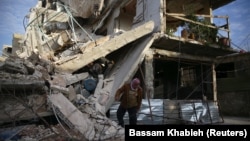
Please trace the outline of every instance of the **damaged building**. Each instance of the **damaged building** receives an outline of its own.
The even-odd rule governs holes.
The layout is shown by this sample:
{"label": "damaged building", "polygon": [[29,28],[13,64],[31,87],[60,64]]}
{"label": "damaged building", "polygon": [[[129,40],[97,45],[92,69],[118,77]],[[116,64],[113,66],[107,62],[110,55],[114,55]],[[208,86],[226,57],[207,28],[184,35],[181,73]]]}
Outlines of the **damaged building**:
{"label": "damaged building", "polygon": [[[138,114],[138,124],[214,124],[223,122],[223,114],[234,115],[249,117],[249,78],[249,70],[244,66],[249,66],[249,52],[241,53],[230,46],[230,32],[228,16],[215,16],[212,12],[216,9],[232,2],[233,0],[104,0],[38,0],[36,6],[31,8],[27,16],[29,22],[25,26],[25,35],[14,34],[12,46],[3,46],[3,54],[0,58],[0,69],[1,111],[0,117],[2,133],[6,139],[21,138],[27,138],[37,140],[68,138],[79,140],[99,140],[124,139],[124,128],[117,125],[115,112],[118,103],[114,99],[115,92],[121,85],[135,77],[139,77],[142,81],[144,96],[141,109]],[[222,20],[223,25],[216,25],[212,22],[215,17]],[[227,36],[220,36],[218,32],[225,32]],[[232,112],[227,107],[235,107]],[[181,29],[180,35],[174,34]],[[235,87],[234,82],[241,82]],[[240,69],[245,72],[234,72]],[[241,61],[247,62],[242,65]]]}

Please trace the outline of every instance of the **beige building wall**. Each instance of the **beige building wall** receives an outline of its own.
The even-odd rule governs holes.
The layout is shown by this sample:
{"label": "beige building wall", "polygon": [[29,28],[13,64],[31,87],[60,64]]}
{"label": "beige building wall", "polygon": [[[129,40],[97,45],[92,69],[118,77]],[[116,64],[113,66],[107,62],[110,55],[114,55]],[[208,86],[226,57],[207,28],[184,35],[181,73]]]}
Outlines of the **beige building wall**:
{"label": "beige building wall", "polygon": [[14,33],[13,35],[12,44],[12,55],[17,56],[17,55],[16,51],[19,50],[20,50],[21,46],[21,42],[23,39],[24,35],[18,33]]}

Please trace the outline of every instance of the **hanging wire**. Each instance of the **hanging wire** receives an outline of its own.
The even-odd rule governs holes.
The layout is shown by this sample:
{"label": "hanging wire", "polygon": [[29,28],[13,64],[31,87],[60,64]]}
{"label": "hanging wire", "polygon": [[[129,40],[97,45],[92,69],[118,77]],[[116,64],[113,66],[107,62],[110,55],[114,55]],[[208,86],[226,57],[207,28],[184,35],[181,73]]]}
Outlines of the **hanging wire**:
{"label": "hanging wire", "polygon": [[[26,30],[27,24],[27,20],[28,20],[27,16],[28,15],[24,16],[23,21],[23,25],[25,32]],[[26,22],[26,23],[25,24],[25,22]]]}
{"label": "hanging wire", "polygon": [[46,12],[47,12],[47,9],[45,10],[41,13],[35,18],[31,21],[29,22],[25,28],[25,29],[29,26],[34,22],[41,16]]}
{"label": "hanging wire", "polygon": [[239,46],[241,46],[245,40],[246,41],[250,36],[250,32],[241,42]]}
{"label": "hanging wire", "polygon": [[68,9],[65,8],[66,11],[70,18],[70,22],[68,22],[72,32],[73,32],[74,37],[73,41],[76,42],[77,39],[75,31],[74,23],[72,14],[70,13]]}
{"label": "hanging wire", "polygon": [[245,50],[244,51],[246,50],[240,47],[234,43],[230,41],[230,43],[236,47],[237,48],[241,50]]}
{"label": "hanging wire", "polygon": [[72,20],[72,24],[73,22],[73,21],[85,32],[91,41],[95,41],[94,40],[90,34],[78,23],[71,13],[67,6],[66,6],[62,4],[59,4],[63,6],[67,13],[71,18]]}
{"label": "hanging wire", "polygon": [[107,12],[107,13],[99,23],[96,27],[94,31],[92,32],[95,33],[99,27],[101,27],[101,26],[104,21],[109,15],[111,12],[111,10]]}
{"label": "hanging wire", "polygon": [[[231,41],[229,42],[237,48],[241,50],[245,50],[244,49],[237,45]],[[220,33],[217,33],[221,36],[224,36]]]}

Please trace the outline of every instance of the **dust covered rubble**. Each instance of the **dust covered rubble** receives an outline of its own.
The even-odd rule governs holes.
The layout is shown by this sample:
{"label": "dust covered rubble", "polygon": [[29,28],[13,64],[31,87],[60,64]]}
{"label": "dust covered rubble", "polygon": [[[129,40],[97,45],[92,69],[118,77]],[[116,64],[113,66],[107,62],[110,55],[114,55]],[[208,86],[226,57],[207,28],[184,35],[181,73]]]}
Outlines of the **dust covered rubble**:
{"label": "dust covered rubble", "polygon": [[[86,63],[88,65],[80,66],[80,70],[75,70],[72,72],[57,70],[55,64],[58,64],[69,61],[74,58],[79,54],[90,52],[89,49],[110,39],[110,36],[102,36],[90,34],[90,29],[82,29],[81,27],[75,28],[72,32],[72,26],[76,26],[79,22],[69,23],[76,16],[87,18],[93,16],[97,17],[100,13],[103,7],[103,0],[88,1],[73,1],[71,2],[62,0],[55,3],[49,1],[38,1],[37,5],[30,10],[29,19],[29,23],[26,28],[25,38],[19,42],[19,49],[7,57],[1,57],[0,61],[1,93],[5,97],[7,102],[2,102],[1,108],[4,112],[2,118],[2,124],[20,120],[27,120],[37,118],[42,119],[49,115],[58,116],[64,123],[59,124],[67,130],[75,130],[88,140],[104,140],[124,136],[124,129],[117,125],[117,123],[108,118],[96,105],[102,105],[100,97],[95,94],[96,85],[104,85],[105,81],[102,80],[100,84],[100,79],[105,74],[103,69],[111,69],[102,67],[115,63],[103,57],[99,58],[93,58],[92,62]],[[76,125],[74,121],[70,120],[70,116],[74,115],[74,113],[65,116],[63,108],[68,106],[61,103],[56,103],[53,95],[62,97],[67,99],[78,112],[89,122],[79,122],[83,125]],[[86,2],[86,4],[94,8],[83,10],[77,3]],[[8,100],[16,103],[17,107],[9,106]],[[39,139],[37,137],[27,135],[22,138],[28,138]],[[62,3],[67,4],[72,10],[67,9]],[[76,10],[80,8],[82,12],[74,12],[72,9]],[[20,107],[22,111],[15,111]],[[99,87],[98,93],[103,89]]]}

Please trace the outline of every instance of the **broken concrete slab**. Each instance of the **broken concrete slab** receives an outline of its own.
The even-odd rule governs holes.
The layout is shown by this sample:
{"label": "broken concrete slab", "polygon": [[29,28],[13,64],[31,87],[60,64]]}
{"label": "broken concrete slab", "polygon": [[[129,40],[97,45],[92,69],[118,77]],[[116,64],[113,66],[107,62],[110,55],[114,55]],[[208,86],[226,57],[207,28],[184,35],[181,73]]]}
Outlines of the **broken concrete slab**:
{"label": "broken concrete slab", "polygon": [[[95,112],[95,110],[85,104],[82,106],[88,106],[84,108],[79,108],[82,109],[81,111],[77,108],[64,96],[60,93],[55,93],[57,94],[53,94],[49,95],[49,100],[51,107],[56,115],[58,115],[71,129],[76,130],[83,134],[87,139],[92,140],[107,139],[113,136],[123,136],[124,134],[124,130],[117,125],[117,123],[113,122],[105,116],[99,115],[99,114]],[[99,131],[104,129],[107,132],[101,132]],[[89,110],[88,114],[84,111],[88,109]],[[108,126],[105,124],[109,123],[110,125]],[[106,122],[109,121],[111,122]],[[116,134],[119,133],[121,134]]]}
{"label": "broken concrete slab", "polygon": [[124,33],[113,38],[101,45],[91,49],[91,54],[79,54],[75,56],[76,57],[71,59],[73,60],[67,60],[66,62],[58,61],[54,63],[57,72],[63,72],[72,73],[78,70],[88,64],[98,59],[99,58],[104,57],[108,54],[132,42],[142,37],[151,33],[153,33],[152,32],[154,28],[154,22],[150,21],[144,24]]}

